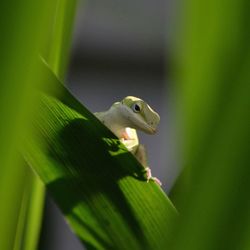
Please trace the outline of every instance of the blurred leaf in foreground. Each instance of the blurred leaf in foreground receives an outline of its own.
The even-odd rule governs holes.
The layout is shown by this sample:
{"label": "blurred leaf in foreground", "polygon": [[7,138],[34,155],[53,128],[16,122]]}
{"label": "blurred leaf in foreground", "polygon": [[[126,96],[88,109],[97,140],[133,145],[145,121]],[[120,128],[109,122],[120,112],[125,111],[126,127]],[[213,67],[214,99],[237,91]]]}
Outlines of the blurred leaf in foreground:
{"label": "blurred leaf in foreground", "polygon": [[[26,187],[27,168],[19,157],[16,148],[20,146],[21,136],[25,136],[28,130],[29,118],[34,99],[34,91],[40,82],[41,76],[37,62],[37,57],[47,31],[46,28],[47,6],[49,6],[49,0],[40,1],[26,0],[20,1],[16,0],[0,1],[0,28],[1,32],[0,45],[1,64],[0,71],[0,112],[1,116],[0,129],[0,204],[0,249],[7,250],[21,247],[18,241],[20,239],[21,221],[24,221],[19,217],[25,214],[21,212],[24,206],[24,199]],[[35,229],[33,226],[33,234]]]}
{"label": "blurred leaf in foreground", "polygon": [[179,201],[176,206],[182,214],[180,224],[176,230],[176,236],[171,249],[192,250],[250,249],[249,239],[250,221],[250,201],[249,197],[250,173],[250,159],[249,155],[250,137],[250,118],[249,114],[250,108],[250,40],[249,29],[250,23],[249,14],[250,2],[246,0],[232,1],[218,1],[214,0],[206,2],[191,0],[185,4],[184,23],[184,31],[180,40],[181,45],[178,52],[181,68],[178,91],[180,103],[180,115],[183,128],[184,148],[184,163],[185,167],[183,178],[178,181],[179,188],[174,189],[173,198]]}

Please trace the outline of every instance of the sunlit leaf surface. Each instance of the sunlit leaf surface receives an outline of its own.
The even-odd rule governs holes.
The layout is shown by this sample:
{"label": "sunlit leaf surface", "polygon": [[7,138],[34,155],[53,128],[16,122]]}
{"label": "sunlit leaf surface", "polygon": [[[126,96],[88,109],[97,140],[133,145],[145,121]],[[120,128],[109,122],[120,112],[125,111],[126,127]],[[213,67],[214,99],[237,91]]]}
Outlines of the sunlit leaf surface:
{"label": "sunlit leaf surface", "polygon": [[50,82],[51,89],[44,90],[38,93],[40,101],[38,109],[34,117],[34,135],[26,139],[26,145],[24,151],[25,158],[44,182],[72,228],[79,238],[91,249],[164,249],[168,241],[168,234],[172,220],[176,215],[175,209],[165,194],[158,185],[152,182],[148,183],[140,176],[141,166],[112,133],[96,119],[96,117],[80,104],[54,76],[47,67],[43,68],[47,74],[45,81]]}

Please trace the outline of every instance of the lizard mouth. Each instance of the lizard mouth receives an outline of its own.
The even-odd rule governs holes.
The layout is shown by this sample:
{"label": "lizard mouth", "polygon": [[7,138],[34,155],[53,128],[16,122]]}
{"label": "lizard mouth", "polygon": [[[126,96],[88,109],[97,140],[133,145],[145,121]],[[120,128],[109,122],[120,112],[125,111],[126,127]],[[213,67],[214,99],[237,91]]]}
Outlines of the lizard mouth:
{"label": "lizard mouth", "polygon": [[146,123],[142,121],[136,117],[135,119],[138,121],[137,125],[138,129],[142,130],[143,131],[148,134],[155,134],[157,131],[158,130],[154,127],[153,127]]}
{"label": "lizard mouth", "polygon": [[157,129],[152,127],[148,125],[146,125],[147,129],[144,131],[150,134],[155,134],[157,131]]}
{"label": "lizard mouth", "polygon": [[[125,111],[126,109],[127,114],[131,114],[130,115],[126,115],[126,119],[127,119],[133,124],[132,128],[141,130],[148,134],[154,134],[158,131],[157,130],[155,127],[151,126],[144,121],[133,113],[128,107],[124,105],[123,107]],[[130,127],[129,125],[128,127]]]}
{"label": "lizard mouth", "polygon": [[158,129],[154,128],[151,127],[152,134],[154,134],[158,131],[156,130]]}

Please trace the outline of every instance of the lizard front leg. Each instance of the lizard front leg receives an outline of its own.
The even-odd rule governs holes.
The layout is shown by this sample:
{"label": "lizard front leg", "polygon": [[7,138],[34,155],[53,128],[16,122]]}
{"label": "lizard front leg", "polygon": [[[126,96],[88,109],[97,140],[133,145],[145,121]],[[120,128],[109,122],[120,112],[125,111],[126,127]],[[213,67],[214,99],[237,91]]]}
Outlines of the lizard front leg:
{"label": "lizard front leg", "polygon": [[138,161],[144,166],[147,180],[148,183],[150,179],[154,181],[159,185],[161,186],[162,185],[161,181],[157,178],[152,176],[151,171],[152,170],[148,167],[147,160],[147,155],[145,147],[141,144],[139,144],[135,153],[136,154],[134,154]]}

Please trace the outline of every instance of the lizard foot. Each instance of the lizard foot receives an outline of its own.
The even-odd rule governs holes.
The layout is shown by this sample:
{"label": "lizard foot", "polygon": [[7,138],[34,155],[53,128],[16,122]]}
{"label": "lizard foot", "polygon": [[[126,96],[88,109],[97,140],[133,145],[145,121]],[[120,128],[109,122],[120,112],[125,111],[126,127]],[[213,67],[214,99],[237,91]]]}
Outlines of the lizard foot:
{"label": "lizard foot", "polygon": [[157,178],[152,176],[151,170],[148,166],[146,169],[145,167],[147,182],[149,182],[149,180],[152,180],[160,186],[162,185],[161,181]]}

